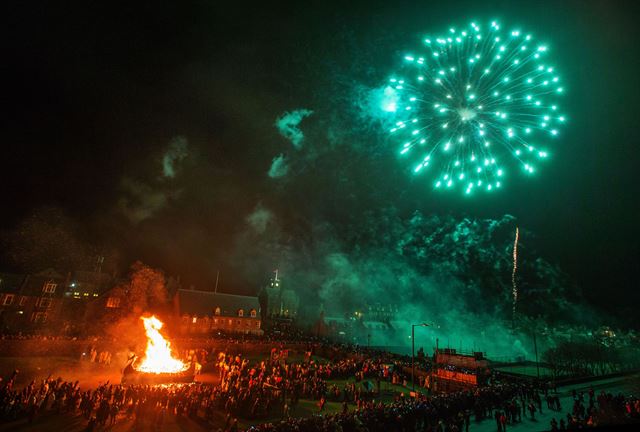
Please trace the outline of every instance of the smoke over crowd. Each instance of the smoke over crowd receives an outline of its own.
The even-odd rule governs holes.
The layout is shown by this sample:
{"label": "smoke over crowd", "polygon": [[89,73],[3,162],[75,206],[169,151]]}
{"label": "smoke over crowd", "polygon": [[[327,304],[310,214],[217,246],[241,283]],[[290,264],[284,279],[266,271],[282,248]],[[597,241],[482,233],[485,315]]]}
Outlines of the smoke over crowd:
{"label": "smoke over crowd", "polygon": [[[519,334],[511,335],[511,281],[513,237],[517,221],[508,214],[497,220],[487,219],[456,218],[452,216],[427,216],[417,211],[406,217],[401,217],[393,207],[369,212],[353,223],[340,229],[325,223],[312,224],[307,241],[303,242],[284,234],[277,220],[269,218],[269,230],[249,226],[237,242],[235,255],[236,263],[248,276],[260,269],[256,275],[267,274],[274,265],[278,265],[288,287],[297,290],[310,316],[317,316],[319,304],[328,315],[347,316],[377,305],[398,307],[394,319],[399,323],[432,323],[427,339],[434,343],[436,337],[455,348],[462,344],[465,349],[476,347],[496,353],[525,353]],[[535,237],[526,231],[520,246],[518,315],[537,318],[547,326],[577,322],[593,316],[589,308],[585,306],[578,289],[558,267],[540,257],[531,245]],[[410,329],[404,328],[397,332],[393,340],[375,340],[379,344],[403,345]],[[265,213],[264,207],[254,211],[254,220]]]}

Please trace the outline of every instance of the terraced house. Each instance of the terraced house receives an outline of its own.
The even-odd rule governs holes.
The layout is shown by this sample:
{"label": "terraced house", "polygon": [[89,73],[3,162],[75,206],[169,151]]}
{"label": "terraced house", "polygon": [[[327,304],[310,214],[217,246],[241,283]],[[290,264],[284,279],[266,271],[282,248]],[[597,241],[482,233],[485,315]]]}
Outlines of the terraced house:
{"label": "terraced house", "polygon": [[63,295],[68,279],[51,268],[38,273],[27,275],[0,273],[0,325],[4,331],[15,332],[28,331],[32,329],[43,327],[58,320],[62,307]]}
{"label": "terraced house", "polygon": [[261,327],[260,308],[257,297],[236,295],[205,291],[179,289],[174,298],[174,307],[176,315],[180,318],[180,333],[185,334],[203,334],[219,332],[263,335],[263,331]]}

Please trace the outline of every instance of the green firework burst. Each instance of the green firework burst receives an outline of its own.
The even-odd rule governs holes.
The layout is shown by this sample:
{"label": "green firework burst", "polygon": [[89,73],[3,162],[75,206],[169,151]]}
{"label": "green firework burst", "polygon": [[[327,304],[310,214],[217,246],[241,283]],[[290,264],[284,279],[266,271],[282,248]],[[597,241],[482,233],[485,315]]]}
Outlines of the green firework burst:
{"label": "green firework burst", "polygon": [[484,29],[474,21],[464,28],[450,28],[446,36],[424,38],[420,53],[405,55],[401,72],[390,79],[385,93],[392,93],[391,103],[383,109],[395,117],[395,124],[389,132],[401,142],[400,154],[412,161],[414,172],[418,174],[435,168],[434,188],[461,189],[467,194],[480,189],[490,192],[501,188],[510,168],[515,166],[528,175],[535,174],[537,162],[549,157],[548,147],[558,138],[566,119],[557,102],[565,90],[561,79],[554,66],[547,58],[548,46],[537,41],[532,35],[516,29],[502,32],[502,26],[494,21]]}

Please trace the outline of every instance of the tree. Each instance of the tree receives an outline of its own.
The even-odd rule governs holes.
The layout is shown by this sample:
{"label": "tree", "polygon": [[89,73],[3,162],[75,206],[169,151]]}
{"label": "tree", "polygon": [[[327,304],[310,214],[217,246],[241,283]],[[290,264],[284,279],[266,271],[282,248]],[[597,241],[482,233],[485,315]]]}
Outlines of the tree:
{"label": "tree", "polygon": [[139,261],[135,261],[131,266],[129,276],[129,285],[127,290],[127,298],[129,310],[135,314],[139,314],[166,306],[168,295],[163,271],[150,267]]}
{"label": "tree", "polygon": [[54,207],[43,207],[34,211],[17,225],[15,229],[6,233],[1,237],[4,237],[4,258],[19,271],[32,272],[40,271],[47,268],[56,268],[63,271],[79,268],[89,258],[85,244],[79,240],[74,228],[76,224],[61,209]]}
{"label": "tree", "polygon": [[[127,280],[123,281],[111,289],[103,296],[95,300],[87,307],[86,320],[91,333],[105,333],[118,338],[125,337],[123,333],[135,329],[142,329],[139,320],[144,313],[156,313],[164,311],[167,306],[168,296],[165,277],[162,270],[153,268],[137,260],[131,266]],[[121,299],[119,307],[113,308],[106,307],[106,300],[111,297]]]}

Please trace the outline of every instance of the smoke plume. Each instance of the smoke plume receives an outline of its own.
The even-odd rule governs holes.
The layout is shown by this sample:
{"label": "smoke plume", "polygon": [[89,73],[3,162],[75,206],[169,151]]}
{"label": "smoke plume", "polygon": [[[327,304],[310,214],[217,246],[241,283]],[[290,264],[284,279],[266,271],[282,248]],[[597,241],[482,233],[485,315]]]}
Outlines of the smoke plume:
{"label": "smoke plume", "polygon": [[281,134],[281,135],[290,140],[293,145],[297,150],[301,149],[304,138],[303,132],[298,128],[303,119],[313,114],[313,111],[306,109],[299,109],[290,112],[286,112],[276,120],[275,125]]}

